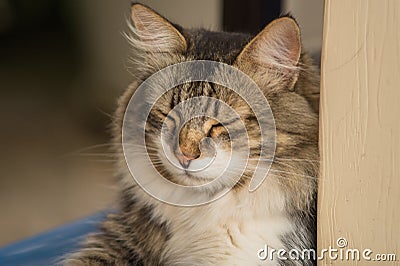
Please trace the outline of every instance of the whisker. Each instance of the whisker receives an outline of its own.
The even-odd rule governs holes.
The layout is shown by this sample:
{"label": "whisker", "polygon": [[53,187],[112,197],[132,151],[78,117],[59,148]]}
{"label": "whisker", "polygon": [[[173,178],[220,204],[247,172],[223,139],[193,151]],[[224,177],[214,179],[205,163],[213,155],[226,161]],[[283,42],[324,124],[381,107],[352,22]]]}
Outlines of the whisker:
{"label": "whisker", "polygon": [[317,162],[319,163],[321,161],[319,160],[306,159],[300,158],[283,158],[275,157],[276,160],[289,161],[302,161]]}
{"label": "whisker", "polygon": [[296,173],[288,172],[279,170],[271,169],[269,170],[273,172],[283,173],[291,175],[301,176],[302,177],[309,178],[314,180],[318,180],[318,178],[314,176],[312,176]]}
{"label": "whisker", "polygon": [[116,162],[119,160],[115,159],[87,159],[88,162]]}
{"label": "whisker", "polygon": [[274,163],[285,166],[289,167],[293,169],[296,169],[296,167],[288,164],[286,163],[281,162],[273,160],[267,159],[248,159],[248,161],[257,161],[261,162],[265,161],[272,162],[272,164]]}
{"label": "whisker", "polygon": [[[281,185],[285,185],[285,182],[280,181],[282,180],[287,180],[287,177],[283,177],[279,175],[273,174],[270,175],[273,176]],[[302,186],[306,186],[311,188],[315,187],[313,185],[306,183],[302,182],[301,180],[295,179],[290,179],[290,182],[294,182],[301,183]]]}
{"label": "whisker", "polygon": [[121,153],[113,153],[109,152],[111,153],[79,153],[75,154],[76,156],[89,157],[93,156],[106,157],[114,157],[120,154]]}

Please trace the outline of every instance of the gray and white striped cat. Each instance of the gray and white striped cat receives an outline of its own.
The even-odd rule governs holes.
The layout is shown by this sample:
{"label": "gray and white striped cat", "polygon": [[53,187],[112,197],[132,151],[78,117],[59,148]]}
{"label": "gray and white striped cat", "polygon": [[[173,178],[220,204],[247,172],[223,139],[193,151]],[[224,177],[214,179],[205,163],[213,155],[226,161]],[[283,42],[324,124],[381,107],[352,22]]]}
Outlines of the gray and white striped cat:
{"label": "gray and white striped cat", "polygon": [[[88,237],[81,250],[69,257],[66,263],[71,265],[314,265],[314,260],[260,260],[256,253],[266,245],[275,249],[308,249],[316,247],[316,193],[318,169],[318,97],[319,89],[318,74],[309,57],[301,51],[300,30],[294,19],[289,16],[279,18],[268,25],[256,36],[238,33],[214,32],[201,29],[186,29],[173,24],[149,8],[136,3],[132,7],[132,36],[130,40],[134,48],[135,79],[121,98],[115,115],[114,142],[121,143],[123,117],[130,99],[140,84],[158,70],[177,63],[194,60],[209,60],[226,63],[242,71],[252,78],[267,98],[274,116],[276,129],[276,144],[275,155],[268,176],[257,190],[249,192],[248,185],[255,161],[261,161],[266,158],[259,158],[261,146],[259,125],[251,109],[241,97],[229,89],[206,82],[193,82],[176,87],[164,94],[153,106],[146,125],[146,145],[156,168],[165,178],[182,185],[198,185],[213,177],[213,170],[223,165],[225,151],[229,149],[231,140],[223,124],[229,121],[229,115],[222,115],[223,123],[206,117],[189,120],[177,135],[178,141],[172,139],[171,148],[177,145],[181,148],[174,154],[177,162],[189,168],[202,160],[205,155],[199,150],[199,141],[207,136],[216,143],[215,164],[204,173],[193,175],[171,166],[164,156],[160,143],[161,126],[170,111],[180,103],[193,97],[206,96],[221,100],[233,108],[244,121],[249,137],[251,162],[234,187],[224,196],[210,203],[192,207],[181,207],[161,202],[146,193],[136,184],[127,167],[121,144],[115,146],[118,161],[117,174],[120,179],[120,195],[118,209],[101,224],[99,232]],[[218,184],[222,186],[194,192],[207,194],[222,189],[224,185]],[[228,171],[225,178],[234,178],[237,172]],[[233,150],[233,155],[238,160],[242,159],[240,153]],[[179,127],[177,119],[172,126]],[[229,122],[231,127],[235,128],[235,122]]]}

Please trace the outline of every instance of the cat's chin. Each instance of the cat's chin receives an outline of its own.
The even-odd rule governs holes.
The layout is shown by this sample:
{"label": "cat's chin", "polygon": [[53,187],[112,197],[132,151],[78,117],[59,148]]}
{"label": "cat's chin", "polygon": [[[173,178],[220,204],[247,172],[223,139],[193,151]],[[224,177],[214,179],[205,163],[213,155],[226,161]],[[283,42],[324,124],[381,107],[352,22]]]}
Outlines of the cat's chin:
{"label": "cat's chin", "polygon": [[174,182],[178,184],[178,185],[189,186],[207,186],[208,183],[211,187],[212,186],[211,182],[214,180],[194,173],[186,172],[181,174],[175,175]]}
{"label": "cat's chin", "polygon": [[229,176],[226,174],[218,177],[212,178],[209,176],[206,177],[197,172],[193,173],[187,172],[171,174],[171,176],[173,176],[173,180],[169,180],[176,184],[182,186],[190,187],[193,192],[197,192],[206,193],[210,195],[224,191],[231,188],[235,183],[235,176]]}

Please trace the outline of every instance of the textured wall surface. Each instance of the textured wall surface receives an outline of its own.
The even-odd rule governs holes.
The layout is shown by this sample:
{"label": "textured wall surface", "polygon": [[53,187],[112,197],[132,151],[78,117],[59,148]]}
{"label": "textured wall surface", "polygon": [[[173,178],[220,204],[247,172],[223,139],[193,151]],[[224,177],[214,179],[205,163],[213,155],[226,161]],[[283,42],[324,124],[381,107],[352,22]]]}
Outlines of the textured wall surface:
{"label": "textured wall surface", "polygon": [[332,263],[336,265],[398,265],[400,257],[400,122],[400,1],[396,0],[326,0],[325,12],[324,35],[322,58],[321,123],[320,142],[322,161],[319,201],[319,218],[318,239],[319,249],[337,246],[336,240],[343,236],[348,242],[346,248],[371,249],[373,258],[375,253],[397,253],[397,262],[367,262],[362,259],[358,262],[349,262],[324,260],[321,265]]}

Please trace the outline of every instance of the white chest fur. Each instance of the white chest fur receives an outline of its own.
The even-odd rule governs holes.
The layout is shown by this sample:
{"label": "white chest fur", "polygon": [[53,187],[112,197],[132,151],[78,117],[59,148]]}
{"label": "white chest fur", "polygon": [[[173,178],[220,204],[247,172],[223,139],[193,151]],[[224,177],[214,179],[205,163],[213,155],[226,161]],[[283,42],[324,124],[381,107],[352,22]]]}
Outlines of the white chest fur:
{"label": "white chest fur", "polygon": [[281,214],[284,203],[280,194],[275,191],[259,189],[251,194],[247,191],[230,193],[210,204],[203,206],[187,208],[168,206],[157,204],[156,212],[170,222],[169,227],[171,235],[166,247],[161,253],[163,258],[171,265],[276,265],[274,261],[261,261],[257,255],[257,251],[267,245],[272,248],[278,249],[283,247],[280,239],[282,235],[293,229],[289,220]]}

